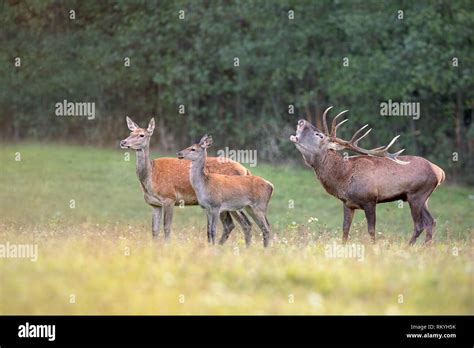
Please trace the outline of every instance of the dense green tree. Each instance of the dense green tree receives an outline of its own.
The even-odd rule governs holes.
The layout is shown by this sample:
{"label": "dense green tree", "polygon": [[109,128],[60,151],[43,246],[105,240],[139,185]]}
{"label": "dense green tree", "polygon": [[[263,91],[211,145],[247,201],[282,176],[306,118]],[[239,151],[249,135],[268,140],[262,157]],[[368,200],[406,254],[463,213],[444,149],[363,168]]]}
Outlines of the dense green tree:
{"label": "dense green tree", "polygon": [[[426,156],[458,176],[472,171],[474,139],[471,123],[473,110],[473,50],[474,6],[472,1],[187,1],[27,1],[7,0],[0,3],[0,123],[2,137],[12,139],[68,140],[107,145],[125,135],[124,116],[128,114],[144,124],[153,115],[157,120],[157,134],[155,143],[170,151],[188,144],[206,132],[212,133],[220,146],[258,149],[260,158],[275,161],[290,160],[295,157],[294,147],[287,140],[299,118],[304,117],[319,125],[321,112],[331,104],[338,110],[349,109],[350,122],[340,132],[346,137],[367,122],[375,129],[363,145],[368,147],[384,143],[397,134],[403,134],[399,146],[407,147],[407,153]],[[65,99],[72,101],[94,101],[98,114],[92,122],[77,118],[57,118],[54,113],[54,104]],[[421,114],[418,120],[408,117],[381,117],[379,104],[390,99],[401,102],[420,102]],[[15,67],[15,57],[21,57],[21,67]],[[130,67],[123,66],[125,57],[130,58]],[[453,161],[453,153],[458,153],[459,161]],[[180,114],[180,106],[184,106],[184,114]],[[76,18],[70,19],[72,9]]]}

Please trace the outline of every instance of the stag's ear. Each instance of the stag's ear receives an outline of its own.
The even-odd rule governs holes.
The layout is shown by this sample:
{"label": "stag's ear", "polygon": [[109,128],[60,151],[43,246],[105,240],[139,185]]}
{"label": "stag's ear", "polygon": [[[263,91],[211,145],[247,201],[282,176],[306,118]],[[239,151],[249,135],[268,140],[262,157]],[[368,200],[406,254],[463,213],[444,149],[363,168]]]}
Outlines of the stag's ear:
{"label": "stag's ear", "polygon": [[200,141],[199,144],[201,147],[202,148],[207,148],[211,146],[213,142],[212,137],[213,136],[208,136],[207,134],[203,136]]}
{"label": "stag's ear", "polygon": [[127,116],[126,115],[126,120],[128,128],[132,131],[133,131],[140,127],[139,126]]}
{"label": "stag's ear", "polygon": [[155,127],[155,122],[154,118],[152,118],[149,123],[147,130],[147,132],[151,135],[152,135]]}

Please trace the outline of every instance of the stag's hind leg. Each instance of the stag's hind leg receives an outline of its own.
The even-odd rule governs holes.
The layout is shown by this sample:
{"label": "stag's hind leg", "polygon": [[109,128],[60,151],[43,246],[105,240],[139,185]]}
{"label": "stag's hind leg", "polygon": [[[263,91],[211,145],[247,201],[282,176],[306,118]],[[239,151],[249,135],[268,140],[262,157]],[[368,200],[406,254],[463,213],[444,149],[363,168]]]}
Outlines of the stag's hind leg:
{"label": "stag's hind leg", "polygon": [[428,206],[426,201],[423,208],[422,213],[422,218],[424,227],[426,230],[425,244],[426,244],[430,243],[432,239],[433,233],[436,223],[435,219],[432,216],[428,210]]}
{"label": "stag's hind leg", "polygon": [[414,225],[414,230],[412,236],[410,240],[409,245],[413,245],[416,241],[416,240],[422,232],[425,227],[424,225],[423,218],[424,201],[422,201],[419,199],[412,199],[408,198],[408,200],[409,204]]}

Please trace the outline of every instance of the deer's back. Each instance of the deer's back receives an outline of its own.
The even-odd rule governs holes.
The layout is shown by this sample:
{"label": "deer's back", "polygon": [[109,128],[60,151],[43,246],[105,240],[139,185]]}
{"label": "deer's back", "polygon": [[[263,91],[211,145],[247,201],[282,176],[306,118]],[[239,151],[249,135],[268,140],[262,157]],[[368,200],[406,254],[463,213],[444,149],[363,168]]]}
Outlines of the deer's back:
{"label": "deer's back", "polygon": [[363,156],[351,158],[353,168],[352,173],[352,178],[348,192],[354,196],[360,195],[361,197],[374,196],[378,202],[386,202],[400,199],[405,200],[411,195],[415,195],[419,193],[431,193],[444,179],[444,171],[436,165],[421,157],[415,156],[402,156],[398,157],[401,161],[410,162],[407,164],[399,164],[386,158]]}
{"label": "deer's back", "polygon": [[238,176],[240,177],[218,174],[220,173],[212,173],[207,176],[207,182],[208,198],[214,201],[214,203],[218,205],[223,204],[223,208],[232,210],[233,207],[260,204],[267,204],[270,199],[274,189],[273,184],[261,177],[257,176]]}

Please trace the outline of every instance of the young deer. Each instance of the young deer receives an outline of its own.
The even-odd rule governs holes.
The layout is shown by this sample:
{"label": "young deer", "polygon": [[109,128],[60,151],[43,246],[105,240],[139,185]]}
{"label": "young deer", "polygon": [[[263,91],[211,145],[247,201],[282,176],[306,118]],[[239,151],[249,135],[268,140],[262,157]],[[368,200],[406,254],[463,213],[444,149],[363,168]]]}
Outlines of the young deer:
{"label": "young deer", "polygon": [[206,150],[212,143],[212,138],[206,135],[200,140],[199,144],[195,144],[177,153],[178,158],[191,160],[190,177],[191,184],[195,191],[200,206],[207,210],[207,230],[208,242],[214,244],[216,232],[216,225],[217,217],[223,212],[245,209],[262,231],[264,248],[268,246],[271,232],[269,223],[266,216],[268,206],[273,190],[273,185],[269,182],[262,178],[257,176],[233,176],[211,173],[206,170],[206,166],[208,159]]}
{"label": "young deer", "polygon": [[[336,124],[337,118],[348,110],[339,113],[333,120],[330,133],[325,119],[330,107],[323,114],[324,133],[305,120],[298,120],[296,135],[292,135],[290,139],[301,153],[306,164],[314,169],[316,175],[327,192],[339,199],[343,202],[344,213],[343,232],[343,243],[347,241],[349,232],[355,209],[363,209],[368,223],[368,231],[373,241],[375,241],[376,204],[399,200],[408,201],[414,224],[414,231],[410,241],[410,245],[414,244],[421,232],[426,229],[426,243],[431,241],[434,228],[435,221],[428,210],[427,201],[434,189],[444,181],[445,177],[444,171],[436,165],[421,157],[413,156],[399,156],[403,149],[393,154],[388,152],[389,147],[398,139],[397,135],[388,145],[369,150],[364,149],[358,146],[358,142],[369,133],[371,128],[361,136],[358,135],[368,126],[361,127],[348,141],[337,138],[337,128],[347,120]],[[336,151],[343,149],[351,150],[363,156],[344,157]]]}
{"label": "young deer", "polygon": [[[141,128],[128,117],[126,117],[127,125],[131,132],[129,137],[119,142],[122,149],[136,149],[136,170],[146,203],[152,207],[152,231],[153,237],[157,237],[159,233],[162,214],[164,218],[164,229],[165,239],[169,238],[174,206],[179,204],[190,205],[197,205],[198,201],[189,179],[189,173],[191,162],[172,158],[161,158],[150,160],[149,153],[149,143],[155,127],[155,123],[153,117],[150,121],[147,129]],[[223,212],[220,216],[224,229],[223,238],[227,239],[229,235],[235,226],[230,213],[242,227],[246,240],[251,241],[251,223],[243,212],[236,211],[231,213]],[[206,168],[209,172],[215,172],[228,175],[236,175],[247,176],[252,174],[245,167],[234,161],[222,161],[217,158],[209,158]]]}

